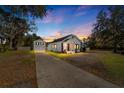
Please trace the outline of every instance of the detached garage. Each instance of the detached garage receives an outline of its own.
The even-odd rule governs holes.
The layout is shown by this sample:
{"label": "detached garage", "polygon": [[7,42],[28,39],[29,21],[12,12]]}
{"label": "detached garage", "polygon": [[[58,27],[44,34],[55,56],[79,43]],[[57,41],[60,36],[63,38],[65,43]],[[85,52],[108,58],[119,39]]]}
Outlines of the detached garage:
{"label": "detached garage", "polygon": [[35,53],[36,52],[44,52],[46,49],[46,45],[45,41],[41,40],[40,38],[39,40],[35,40],[33,43]]}

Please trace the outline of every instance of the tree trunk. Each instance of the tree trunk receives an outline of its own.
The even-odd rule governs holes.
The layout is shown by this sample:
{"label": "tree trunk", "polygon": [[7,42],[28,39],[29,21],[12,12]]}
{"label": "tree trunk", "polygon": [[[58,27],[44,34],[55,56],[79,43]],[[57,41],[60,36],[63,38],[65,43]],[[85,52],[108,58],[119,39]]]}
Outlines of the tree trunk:
{"label": "tree trunk", "polygon": [[116,40],[114,43],[113,52],[116,53],[117,53],[117,45]]}
{"label": "tree trunk", "polygon": [[13,40],[14,39],[10,38],[9,48],[12,49],[13,49]]}

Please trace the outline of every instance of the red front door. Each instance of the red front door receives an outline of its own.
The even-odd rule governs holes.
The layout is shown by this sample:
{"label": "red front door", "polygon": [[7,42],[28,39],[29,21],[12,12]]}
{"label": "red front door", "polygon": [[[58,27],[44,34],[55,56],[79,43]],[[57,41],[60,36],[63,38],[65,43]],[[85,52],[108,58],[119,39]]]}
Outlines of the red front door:
{"label": "red front door", "polygon": [[71,45],[67,44],[67,51],[70,51],[70,46]]}

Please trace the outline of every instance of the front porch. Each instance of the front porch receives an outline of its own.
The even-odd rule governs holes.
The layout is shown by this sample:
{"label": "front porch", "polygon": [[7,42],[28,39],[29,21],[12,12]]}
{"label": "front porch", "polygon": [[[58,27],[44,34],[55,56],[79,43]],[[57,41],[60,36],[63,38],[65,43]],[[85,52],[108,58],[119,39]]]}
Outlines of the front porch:
{"label": "front porch", "polygon": [[65,53],[76,53],[80,52],[80,47],[82,47],[78,44],[72,43],[66,43],[66,42],[62,44],[62,51]]}

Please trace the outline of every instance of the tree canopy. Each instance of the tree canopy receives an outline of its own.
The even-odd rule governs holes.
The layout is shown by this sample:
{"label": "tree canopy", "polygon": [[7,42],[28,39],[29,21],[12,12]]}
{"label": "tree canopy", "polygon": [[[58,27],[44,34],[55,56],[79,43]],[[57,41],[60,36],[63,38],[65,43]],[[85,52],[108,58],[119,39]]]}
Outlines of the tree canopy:
{"label": "tree canopy", "polygon": [[124,7],[122,6],[112,6],[108,8],[109,9],[105,11],[105,10],[100,11],[97,17],[96,25],[95,23],[94,25],[94,29],[92,31],[91,40],[95,47],[100,48],[113,48],[115,53],[117,50],[117,48],[124,48]]}
{"label": "tree canopy", "polygon": [[46,16],[47,12],[47,6],[43,6],[27,5],[10,5],[5,6],[0,6],[0,25],[1,29],[0,30],[0,34],[4,34],[6,37],[7,38],[8,38],[10,50],[11,49],[15,47],[17,47],[17,46],[19,42],[25,34],[26,33],[31,32],[36,30],[36,28],[35,24],[34,19],[38,18],[42,19],[43,16]]}

